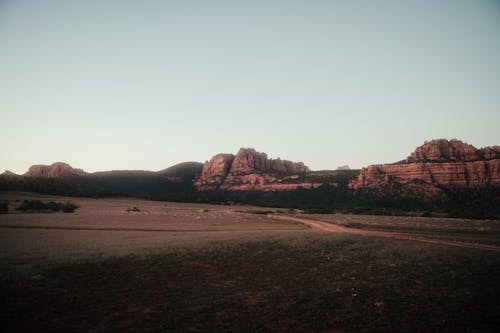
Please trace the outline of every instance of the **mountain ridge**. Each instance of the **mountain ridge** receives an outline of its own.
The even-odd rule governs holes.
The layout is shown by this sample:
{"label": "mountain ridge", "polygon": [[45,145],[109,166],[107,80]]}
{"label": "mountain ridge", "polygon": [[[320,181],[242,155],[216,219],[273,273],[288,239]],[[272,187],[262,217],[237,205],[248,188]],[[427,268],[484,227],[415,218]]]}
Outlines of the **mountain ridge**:
{"label": "mountain ridge", "polygon": [[[140,194],[148,197],[149,192],[161,193],[161,188],[168,188],[172,190],[181,186],[184,192],[208,192],[212,191],[241,192],[287,192],[299,190],[312,190],[322,188],[337,188],[356,193],[368,193],[372,196],[413,198],[426,201],[447,198],[449,190],[478,190],[490,188],[500,188],[500,146],[488,146],[480,149],[456,139],[439,139],[428,141],[418,147],[405,159],[397,163],[373,165],[357,170],[333,170],[311,171],[304,163],[268,157],[266,153],[258,152],[252,148],[240,148],[236,154],[217,154],[203,164],[196,162],[183,162],[159,171],[133,170],[119,170],[88,173],[63,162],[57,162],[50,165],[34,165],[23,175],[16,175],[6,171],[1,176],[3,187],[16,188],[16,182],[30,188],[43,189],[42,179],[55,182],[62,188],[77,188],[80,193],[108,193],[130,195]],[[139,193],[132,185],[124,186],[126,182],[142,189]],[[176,193],[169,190],[169,197],[175,197]],[[30,182],[38,184],[31,187]]]}
{"label": "mountain ridge", "polygon": [[217,154],[204,164],[196,162],[181,163],[159,171],[123,170],[88,173],[59,162],[52,169],[48,166],[35,166],[27,175],[17,175],[7,172],[0,175],[0,190],[32,192],[71,196],[101,197],[114,196],[128,196],[159,200],[229,204],[234,202],[264,206],[297,208],[310,212],[322,212],[329,213],[333,211],[382,214],[392,214],[404,211],[436,211],[451,217],[500,218],[500,163],[498,146],[486,147],[479,149],[458,140],[440,140],[428,141],[413,151],[406,159],[396,163],[372,165],[359,170],[328,170],[312,171],[302,163],[270,158],[252,148],[241,148],[237,154]]}

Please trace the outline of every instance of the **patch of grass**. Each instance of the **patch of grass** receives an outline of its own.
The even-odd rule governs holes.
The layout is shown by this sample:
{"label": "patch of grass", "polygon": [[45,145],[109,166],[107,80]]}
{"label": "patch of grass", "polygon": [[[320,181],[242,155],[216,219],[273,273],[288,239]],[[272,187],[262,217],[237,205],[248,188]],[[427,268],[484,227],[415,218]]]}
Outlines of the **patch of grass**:
{"label": "patch of grass", "polygon": [[409,216],[401,217],[345,215],[338,214],[334,215],[324,215],[316,214],[314,215],[303,215],[304,217],[319,221],[357,229],[394,232],[403,233],[418,236],[424,236],[430,238],[472,242],[488,244],[500,244],[500,224],[498,221],[437,218],[411,217]]}
{"label": "patch of grass", "polygon": [[374,230],[395,232],[409,234],[417,236],[424,236],[430,238],[451,240],[472,242],[490,244],[500,244],[500,231],[484,230],[474,230],[452,229],[441,229],[435,228],[429,229],[425,229],[414,227],[401,227],[395,226],[373,225],[368,225],[360,223],[347,223],[343,226],[354,228],[368,230]]}
{"label": "patch of grass", "polygon": [[356,236],[309,235],[293,241],[273,240],[208,245],[198,249],[182,248],[161,255],[133,256],[52,266],[29,279],[1,279],[0,292],[4,326],[13,331],[156,331],[185,332],[322,331],[333,330],[363,332],[494,331],[500,326],[500,305],[497,300],[500,296],[500,260],[497,253]]}

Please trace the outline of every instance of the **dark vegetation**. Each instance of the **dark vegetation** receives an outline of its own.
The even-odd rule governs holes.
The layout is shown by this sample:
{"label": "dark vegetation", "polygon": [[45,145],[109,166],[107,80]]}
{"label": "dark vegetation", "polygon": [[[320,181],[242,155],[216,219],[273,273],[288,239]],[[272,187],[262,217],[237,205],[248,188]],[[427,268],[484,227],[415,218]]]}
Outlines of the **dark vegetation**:
{"label": "dark vegetation", "polygon": [[9,201],[7,200],[0,200],[0,214],[7,214],[9,209]]}
{"label": "dark vegetation", "polygon": [[72,202],[68,201],[64,203],[50,201],[50,202],[45,203],[39,200],[33,199],[35,200],[25,200],[15,209],[24,212],[36,213],[41,212],[56,212],[61,211],[67,213],[71,213],[75,211],[78,207],[78,206]]}
{"label": "dark vegetation", "polygon": [[175,165],[166,169],[159,171],[158,174],[165,176],[169,176],[180,177],[184,179],[188,179],[190,180],[194,178],[192,177],[198,175],[202,172],[203,164],[196,162],[184,162]]}
{"label": "dark vegetation", "polygon": [[498,253],[357,236],[311,236],[297,240],[264,241],[206,246],[198,249],[186,248],[160,255],[133,256],[61,265],[53,264],[41,267],[36,275],[22,278],[0,277],[0,310],[3,330],[21,332],[45,331],[58,332],[81,331],[206,332],[318,332],[326,331],[373,332],[495,332],[500,326],[500,282],[500,258]]}
{"label": "dark vegetation", "polygon": [[325,185],[312,190],[300,189],[295,191],[277,192],[243,192],[239,191],[231,192],[216,191],[199,193],[192,200],[210,203],[240,203],[256,205],[264,207],[279,207],[303,210],[308,213],[330,214],[339,213],[377,215],[447,217],[481,219],[500,219],[500,189],[492,189],[472,191],[449,191],[449,199],[445,201],[424,201],[396,196],[387,196],[381,197],[369,192],[355,192],[343,187],[334,187]]}
{"label": "dark vegetation", "polygon": [[158,172],[138,171],[120,171],[104,172],[58,179],[36,179],[17,176],[0,177],[0,190],[23,191],[57,195],[91,197],[126,196],[157,200],[227,204],[239,203],[257,205],[267,207],[278,207],[300,209],[310,213],[342,213],[388,215],[411,215],[442,216],[481,219],[500,219],[500,189],[495,188],[476,190],[461,190],[445,189],[448,199],[440,201],[425,201],[388,194],[383,195],[369,191],[353,191],[348,189],[347,183],[359,174],[359,170],[317,171],[302,175],[297,181],[324,182],[336,182],[338,186],[325,185],[311,190],[301,189],[283,192],[264,192],[218,191],[198,192],[192,183],[201,171],[201,164],[189,161]]}
{"label": "dark vegetation", "polygon": [[57,195],[83,197],[97,197],[126,196],[160,200],[188,201],[195,191],[192,181],[201,172],[202,164],[194,162],[187,162],[179,164],[158,172],[144,171],[113,171],[71,176],[63,178],[33,178],[18,176],[0,176],[0,190],[11,191],[23,191]]}

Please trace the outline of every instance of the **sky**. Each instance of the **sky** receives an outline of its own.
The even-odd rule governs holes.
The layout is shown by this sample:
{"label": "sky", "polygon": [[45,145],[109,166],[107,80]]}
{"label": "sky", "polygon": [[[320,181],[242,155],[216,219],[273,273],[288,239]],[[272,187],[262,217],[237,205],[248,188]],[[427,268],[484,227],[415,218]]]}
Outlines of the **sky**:
{"label": "sky", "polygon": [[206,161],[218,153],[236,153],[240,147],[252,147],[271,156],[302,162],[314,170],[333,169],[346,164],[353,168],[402,160],[428,139],[457,138],[478,147],[500,145],[500,2],[492,0],[346,1],[91,1],[18,1],[0,0],[0,171],[26,172],[30,165],[63,161],[87,171],[127,169],[160,170],[183,161]]}

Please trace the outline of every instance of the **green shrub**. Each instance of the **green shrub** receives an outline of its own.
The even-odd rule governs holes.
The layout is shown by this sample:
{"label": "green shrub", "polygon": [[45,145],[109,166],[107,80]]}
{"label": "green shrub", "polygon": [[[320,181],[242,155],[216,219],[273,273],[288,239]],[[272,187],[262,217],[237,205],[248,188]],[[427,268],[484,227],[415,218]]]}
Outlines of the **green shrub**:
{"label": "green shrub", "polygon": [[21,203],[22,204],[15,209],[18,210],[25,212],[34,212],[45,211],[49,210],[49,209],[46,204],[39,200],[25,200]]}
{"label": "green shrub", "polygon": [[45,203],[39,200],[33,199],[35,200],[24,200],[20,206],[15,209],[17,210],[27,212],[55,212],[60,211],[69,213],[70,212],[74,212],[78,206],[68,200],[66,203],[59,203],[51,201],[47,203]]}
{"label": "green shrub", "polygon": [[61,205],[62,204],[51,201],[46,204],[45,205],[45,206],[47,209],[55,212],[60,210],[61,209]]}

